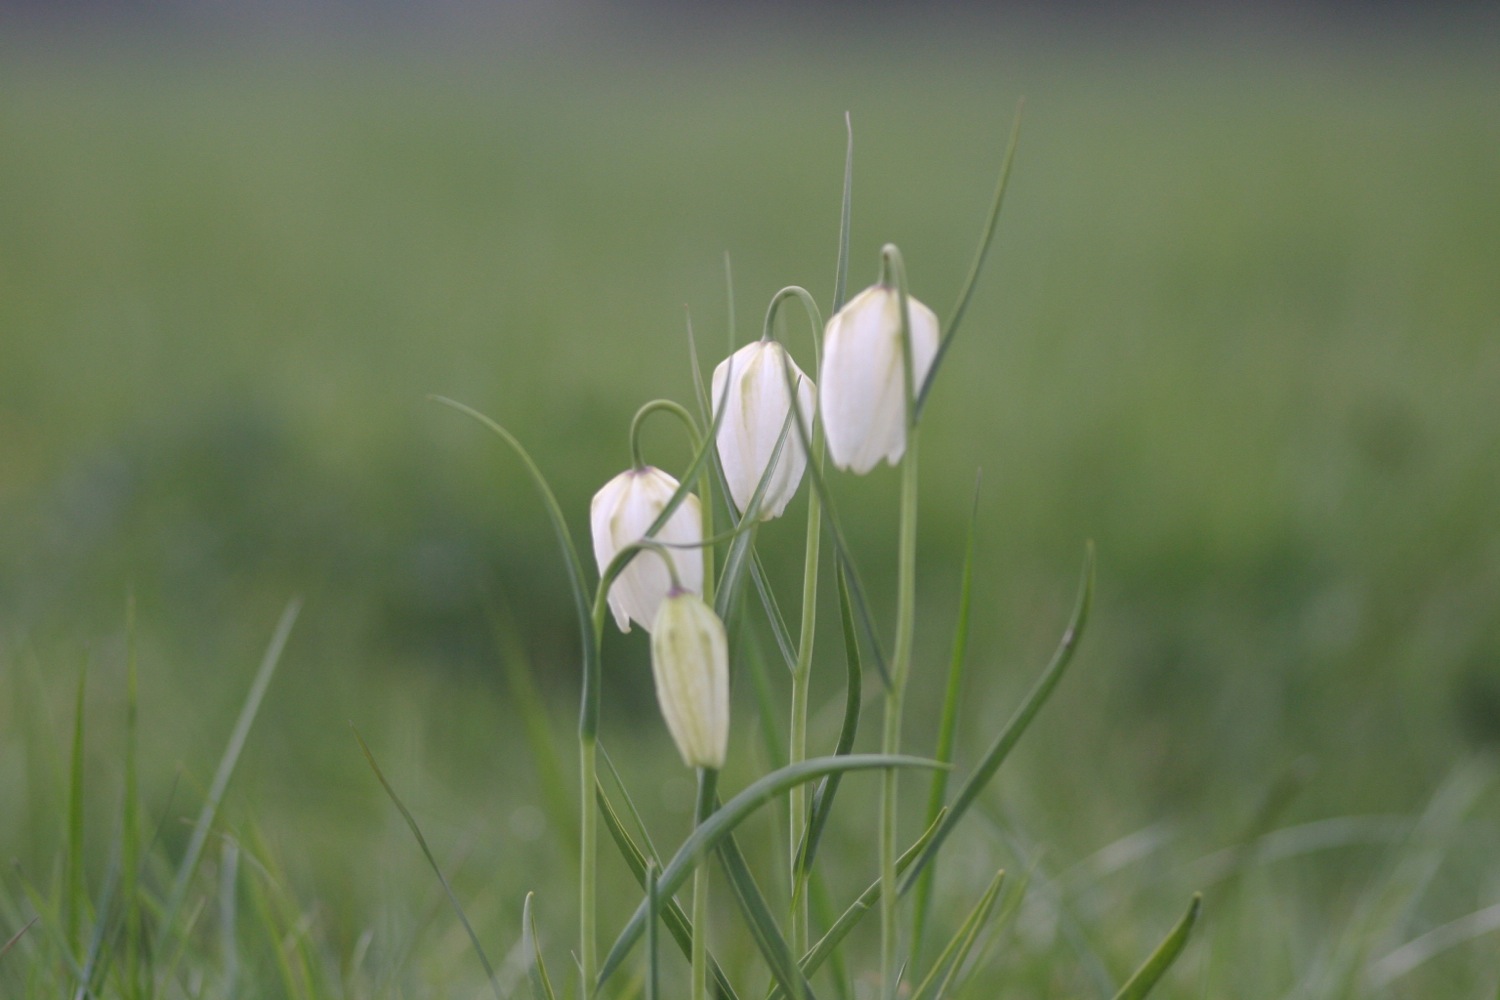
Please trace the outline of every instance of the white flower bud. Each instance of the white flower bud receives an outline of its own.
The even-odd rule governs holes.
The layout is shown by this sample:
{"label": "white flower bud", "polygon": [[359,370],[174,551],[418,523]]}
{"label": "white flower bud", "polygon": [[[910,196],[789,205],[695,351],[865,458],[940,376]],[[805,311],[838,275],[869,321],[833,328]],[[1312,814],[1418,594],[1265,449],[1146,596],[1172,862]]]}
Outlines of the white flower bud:
{"label": "white flower bud", "polygon": [[[722,398],[725,410],[717,436],[717,446],[731,497],[741,513],[746,510],[770,462],[790,412],[790,396],[784,365],[788,366],[797,387],[797,403],[805,426],[811,433],[814,387],[778,342],[767,340],[746,345],[716,367],[712,380],[712,402],[716,416]],[[797,489],[807,462],[798,429],[792,425],[766,489],[759,514],[761,521],[781,516]],[[726,398],[725,378],[732,379]]]}
{"label": "white flower bud", "polygon": [[[826,324],[820,379],[819,402],[829,455],[838,467],[863,475],[883,458],[892,466],[901,460],[906,444],[906,422],[903,354],[898,289],[877,283],[855,296]],[[933,311],[909,295],[907,299],[914,374],[914,388],[919,391],[939,348],[939,323]]]}
{"label": "white flower bud", "polygon": [[714,611],[696,594],[675,590],[663,600],[651,631],[652,664],[659,704],[667,726],[687,766],[721,769],[726,757],[729,720],[729,688],[727,638],[724,625]]}
{"label": "white flower bud", "polygon": [[[622,548],[641,540],[678,488],[678,481],[661,470],[649,466],[625,471],[608,482],[591,500],[590,517],[594,552],[601,575]],[[673,584],[661,554],[645,550],[637,555],[611,585],[607,600],[620,631],[628,633],[632,619],[649,630],[661,603]],[[702,542],[701,508],[697,497],[689,493],[654,538],[664,543],[694,545]],[[698,548],[675,548],[665,551],[677,570],[677,578],[684,589],[701,593],[703,582],[703,555]]]}

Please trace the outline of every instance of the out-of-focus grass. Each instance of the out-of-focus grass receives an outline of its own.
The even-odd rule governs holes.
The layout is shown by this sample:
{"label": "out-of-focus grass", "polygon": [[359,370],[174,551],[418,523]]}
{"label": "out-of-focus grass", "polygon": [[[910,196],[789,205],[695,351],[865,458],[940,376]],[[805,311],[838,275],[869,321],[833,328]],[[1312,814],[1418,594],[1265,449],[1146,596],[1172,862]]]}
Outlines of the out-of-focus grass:
{"label": "out-of-focus grass", "polygon": [[[733,254],[742,340],[758,333],[762,305],[780,285],[800,282],[826,303],[831,289],[845,108],[856,123],[853,283],[871,281],[880,242],[902,245],[916,294],[944,313],[960,283],[1016,98],[1028,97],[1026,129],[999,240],[925,434],[921,650],[941,664],[974,468],[985,469],[971,691],[959,746],[981,748],[1055,637],[1085,536],[1100,546],[1100,599],[1081,661],[992,797],[1012,844],[975,834],[975,871],[1034,839],[1073,909],[1022,921],[1034,936],[1073,921],[1119,975],[1165,923],[1204,872],[1189,863],[1246,835],[1258,801],[1303,757],[1318,767],[1277,825],[1370,813],[1417,814],[1460,760],[1500,743],[1500,420],[1500,80],[1475,47],[1265,45],[1212,53],[1164,43],[1125,51],[932,40],[902,49],[872,37],[824,50],[773,46],[716,57],[655,49],[478,59],[89,60],[16,54],[0,67],[0,748],[0,847],[44,865],[61,810],[43,746],[66,741],[67,695],[80,662],[90,661],[95,787],[113,788],[108,720],[118,700],[125,593],[138,599],[146,795],[162,810],[176,760],[202,784],[266,634],[289,593],[308,596],[302,622],[247,753],[235,799],[273,839],[336,941],[418,919],[402,906],[432,890],[346,731],[352,717],[462,869],[481,926],[509,935],[535,867],[563,861],[548,847],[486,609],[508,605],[567,729],[576,675],[563,577],[530,485],[480,432],[423,401],[433,391],[474,403],[514,429],[538,456],[581,532],[588,496],[626,463],[625,424],[636,405],[658,394],[690,399],[681,307],[688,303],[708,357],[724,342],[722,252]],[[1204,981],[1240,981],[1245,997],[1284,992],[1337,938],[1386,849],[1366,845],[1268,867],[1206,902],[1214,942],[1197,960]],[[1487,904],[1499,893],[1493,797],[1452,834],[1447,865],[1386,946]],[[664,755],[639,642],[616,642],[605,739],[642,755]],[[855,538],[882,545],[894,532],[894,474],[840,487]],[[1481,959],[1457,952],[1396,983],[1416,997],[1483,980]],[[1161,836],[1149,858],[1105,879],[1078,860],[1142,829]],[[771,566],[795,571],[800,528],[764,532]],[[686,823],[687,780],[655,804]],[[939,682],[916,681],[914,712],[936,705]],[[651,450],[670,466],[685,453],[665,432]],[[442,969],[457,935],[413,959]],[[552,892],[543,920],[564,916],[572,895]],[[866,566],[880,595],[892,566]],[[738,744],[752,753],[747,699]]]}

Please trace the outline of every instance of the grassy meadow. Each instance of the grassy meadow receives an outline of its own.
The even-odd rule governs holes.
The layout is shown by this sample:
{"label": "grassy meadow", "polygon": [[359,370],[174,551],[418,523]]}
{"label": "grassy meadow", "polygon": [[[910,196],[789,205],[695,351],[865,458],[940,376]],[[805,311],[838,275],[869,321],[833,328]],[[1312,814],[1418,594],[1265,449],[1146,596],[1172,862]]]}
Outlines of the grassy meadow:
{"label": "grassy meadow", "polygon": [[[957,766],[974,761],[1044,665],[1068,617],[1086,539],[1098,546],[1098,593],[1077,661],[938,869],[936,922],[951,932],[996,866],[1012,872],[1005,929],[968,996],[1109,997],[1201,889],[1205,916],[1159,997],[1493,997],[1500,986],[1500,516],[1500,84],[1491,33],[1236,39],[930,33],[914,40],[874,33],[814,42],[687,34],[439,51],[0,46],[0,856],[0,970],[0,997],[56,996],[66,975],[68,881],[80,870],[93,914],[116,879],[129,744],[152,884],[168,884],[283,607],[304,602],[183,906],[194,917],[163,996],[472,997],[490,994],[466,935],[350,731],[356,727],[421,825],[507,989],[521,996],[520,911],[531,889],[554,980],[572,983],[577,630],[547,517],[518,463],[478,426],[428,400],[437,393],[474,405],[517,433],[550,479],[586,554],[589,497],[629,463],[626,428],[638,405],[662,395],[692,404],[686,317],[709,366],[728,344],[724,254],[732,261],[737,345],[759,336],[766,301],[785,284],[805,285],[826,311],[833,293],[847,109],[855,137],[850,289],[873,282],[882,242],[903,249],[913,293],[946,317],[970,260],[1018,99],[1027,100],[1020,150],[989,265],[924,421],[917,632],[906,747],[931,749],[977,472],[976,573]],[[609,632],[601,739],[664,850],[687,834],[694,791],[656,712],[645,637]],[[894,606],[897,472],[829,477],[878,612]],[[840,901],[872,879],[877,779],[852,775],[824,850]],[[809,738],[824,753],[838,732],[844,672],[832,578],[825,576]],[[737,674],[727,791],[770,768],[747,670]],[[759,534],[766,567],[795,609],[806,485],[788,516]],[[599,915],[607,943],[641,896],[605,843]],[[754,862],[774,874],[785,816],[769,808],[743,834]],[[754,962],[727,902],[713,924],[725,964]],[[651,461],[679,472],[691,455],[665,422],[646,437]],[[918,834],[924,783],[904,779],[903,840]],[[856,970],[878,947],[873,915],[849,944]],[[786,343],[810,367],[804,322],[788,311]],[[776,664],[768,636],[751,629],[736,648]],[[71,776],[79,681],[83,679],[81,781]],[[130,658],[138,669],[138,729],[126,727]]]}

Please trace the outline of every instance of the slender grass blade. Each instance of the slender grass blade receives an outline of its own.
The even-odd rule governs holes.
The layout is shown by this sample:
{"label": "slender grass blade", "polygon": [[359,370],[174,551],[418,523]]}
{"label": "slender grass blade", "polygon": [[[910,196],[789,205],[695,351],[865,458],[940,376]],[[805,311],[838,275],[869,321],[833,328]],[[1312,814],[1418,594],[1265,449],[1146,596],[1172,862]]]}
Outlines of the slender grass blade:
{"label": "slender grass blade", "polygon": [[966,312],[976,283],[996,231],[1018,144],[1024,102],[1020,102],[1017,108],[991,207],[969,272],[962,287],[947,327],[915,401],[915,418],[919,418],[943,361],[955,337]]}
{"label": "slender grass blade", "polygon": [[533,1000],[555,1000],[555,994],[545,967],[536,932],[533,908],[534,892],[528,892],[524,898],[522,920],[522,949]]}
{"label": "slender grass blade", "polygon": [[179,866],[164,912],[162,924],[171,933],[175,926],[175,918],[185,898],[189,883],[196,869],[218,809],[238,761],[300,610],[301,602],[294,599],[284,610],[242,708],[209,789],[208,795],[195,824],[184,856]]}
{"label": "slender grass blade", "polygon": [[846,296],[852,210],[852,171],[854,147],[851,115],[846,111],[845,115],[846,135],[846,151],[835,282],[832,313],[836,313],[843,306]]}
{"label": "slender grass blade", "polygon": [[1094,587],[1094,550],[1091,542],[1087,547],[1079,594],[1071,619],[1050,662],[959,792],[932,840],[902,882],[901,893],[909,891],[918,876],[941,848],[957,823],[974,803],[1058,684],[1072,659],[1088,617]]}
{"label": "slender grass blade", "polygon": [[1005,874],[1003,870],[998,872],[980,899],[945,947],[926,978],[912,994],[912,1000],[934,1000],[948,995],[949,988],[970,953],[979,934],[986,924],[995,906]]}
{"label": "slender grass blade", "polygon": [[1146,997],[1183,951],[1200,913],[1202,900],[1201,893],[1195,893],[1185,914],[1153,953],[1115,996],[1115,1000],[1141,1000]]}
{"label": "slender grass blade", "polygon": [[401,800],[381,770],[370,749],[357,730],[351,726],[351,730],[373,772],[405,821],[430,867],[438,879],[456,915],[469,937],[474,950],[486,974],[488,980],[498,1000],[505,1000],[492,966],[456,895],[433,854],[414,817]]}

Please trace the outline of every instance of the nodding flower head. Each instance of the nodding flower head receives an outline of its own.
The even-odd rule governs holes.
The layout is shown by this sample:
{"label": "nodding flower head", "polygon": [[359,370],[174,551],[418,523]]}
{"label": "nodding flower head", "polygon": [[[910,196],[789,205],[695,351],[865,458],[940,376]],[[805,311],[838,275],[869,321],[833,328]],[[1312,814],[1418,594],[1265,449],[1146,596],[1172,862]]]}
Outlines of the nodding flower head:
{"label": "nodding flower head", "polygon": [[[902,344],[899,293],[895,287],[877,283],[855,296],[826,324],[820,380],[819,403],[829,455],[837,467],[860,474],[870,471],[882,458],[893,465],[901,460],[906,444],[905,358]],[[914,389],[919,391],[937,353],[939,342],[939,323],[933,311],[908,294],[908,320],[910,329]]]}
{"label": "nodding flower head", "polygon": [[745,512],[771,461],[784,428],[789,432],[766,488],[759,511],[759,520],[769,520],[781,516],[799,486],[808,461],[797,426],[786,427],[793,397],[787,381],[788,371],[796,387],[796,400],[804,428],[811,429],[814,403],[814,385],[792,360],[784,348],[776,341],[764,340],[746,345],[716,367],[712,380],[712,397],[716,418],[722,401],[724,409],[717,436],[717,447],[731,496],[738,510]]}
{"label": "nodding flower head", "polygon": [[726,757],[729,720],[729,685],[726,629],[718,616],[697,594],[675,589],[662,601],[651,631],[652,665],[659,705],[669,730],[687,767],[722,768]]}
{"label": "nodding flower head", "polygon": [[[594,552],[601,574],[621,549],[643,539],[647,530],[666,506],[680,484],[671,475],[650,466],[628,470],[613,478],[595,494],[591,503],[590,516]],[[629,632],[632,620],[650,630],[660,605],[672,586],[672,575],[663,559],[671,559],[678,583],[688,591],[701,592],[703,584],[703,555],[697,548],[672,548],[660,553],[640,552],[612,583],[607,602],[621,632]],[[654,537],[668,545],[700,545],[703,539],[699,498],[689,493]]]}

